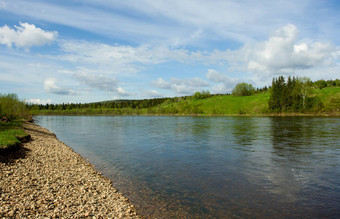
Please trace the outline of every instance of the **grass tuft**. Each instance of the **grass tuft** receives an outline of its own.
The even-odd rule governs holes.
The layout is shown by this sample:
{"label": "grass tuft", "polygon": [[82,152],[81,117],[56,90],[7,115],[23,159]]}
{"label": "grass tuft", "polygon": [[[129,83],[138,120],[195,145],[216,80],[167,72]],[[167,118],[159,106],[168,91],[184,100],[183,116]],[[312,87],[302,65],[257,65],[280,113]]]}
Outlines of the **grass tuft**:
{"label": "grass tuft", "polygon": [[22,129],[22,122],[21,122],[13,121],[15,122],[6,123],[0,122],[0,149],[5,149],[5,150],[14,148],[20,145],[22,139],[26,139],[29,135]]}

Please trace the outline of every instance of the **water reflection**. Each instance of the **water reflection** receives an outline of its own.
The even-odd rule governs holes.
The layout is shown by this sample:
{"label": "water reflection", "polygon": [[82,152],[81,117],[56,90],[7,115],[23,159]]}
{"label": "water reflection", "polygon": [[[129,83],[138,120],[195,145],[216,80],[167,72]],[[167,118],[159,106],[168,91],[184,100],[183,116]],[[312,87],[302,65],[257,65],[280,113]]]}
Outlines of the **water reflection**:
{"label": "water reflection", "polygon": [[288,118],[277,117],[271,118],[272,139],[272,143],[276,153],[280,156],[284,156],[287,151],[293,151],[296,153],[303,153],[303,150],[301,150],[301,147],[305,147],[310,146],[315,135],[313,126],[309,126],[306,122],[306,117],[286,117]]}
{"label": "water reflection", "polygon": [[233,122],[232,125],[233,130],[232,133],[234,137],[236,145],[235,143],[234,145],[236,149],[238,149],[248,151],[254,151],[254,147],[252,147],[257,139],[259,134],[262,133],[262,129],[261,124],[257,123],[258,118],[254,117],[236,117]]}
{"label": "water reflection", "polygon": [[[295,117],[273,117],[270,122],[271,126],[271,132],[272,150],[270,158],[266,167],[266,177],[270,182],[268,187],[271,192],[287,198],[287,201],[294,202],[299,205],[305,205],[313,199],[313,204],[305,208],[311,212],[315,212],[315,205],[326,207],[330,197],[333,196],[327,191],[323,191],[321,194],[309,191],[313,191],[330,186],[329,181],[326,177],[333,177],[334,173],[328,176],[329,168],[328,164],[332,163],[338,166],[339,162],[334,159],[329,157],[325,151],[333,148],[327,141],[331,139],[325,136],[325,126],[327,119],[321,118]],[[339,156],[338,151],[333,151],[335,156]],[[331,125],[328,129],[334,129]],[[326,132],[328,136],[330,132]],[[339,191],[339,184],[337,188]]]}

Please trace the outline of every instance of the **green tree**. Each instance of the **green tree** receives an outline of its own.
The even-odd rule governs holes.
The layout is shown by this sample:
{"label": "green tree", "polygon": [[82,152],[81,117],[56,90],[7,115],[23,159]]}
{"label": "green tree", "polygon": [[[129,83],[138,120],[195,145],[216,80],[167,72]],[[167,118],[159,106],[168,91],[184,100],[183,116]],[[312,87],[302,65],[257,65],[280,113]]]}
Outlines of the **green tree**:
{"label": "green tree", "polygon": [[237,96],[249,96],[253,94],[254,94],[255,90],[253,86],[250,84],[244,83],[240,83],[236,85],[232,92],[232,95]]}
{"label": "green tree", "polygon": [[278,78],[274,78],[272,82],[272,86],[269,99],[268,104],[269,109],[273,112],[301,112],[301,111],[305,112],[310,110],[315,111],[322,109],[322,103],[320,99],[312,97],[309,97],[311,88],[313,84],[310,79],[306,77],[300,78],[294,78],[288,77],[287,83],[282,75]]}
{"label": "green tree", "polygon": [[286,86],[284,77],[282,76],[281,76],[277,78],[273,78],[272,83],[272,85],[270,97],[268,103],[269,109],[272,111],[277,112],[281,112],[283,108],[284,101],[282,100],[284,96],[284,92],[285,88],[284,87]]}
{"label": "green tree", "polygon": [[320,89],[327,87],[327,82],[324,80],[319,80],[315,82],[316,87],[318,87]]}
{"label": "green tree", "polygon": [[194,93],[193,97],[192,95],[193,100],[196,100],[208,98],[212,95],[210,93],[207,89],[207,91],[203,90],[202,92],[198,92],[198,91]]}
{"label": "green tree", "polygon": [[306,109],[306,101],[311,89],[311,80],[309,78],[305,77],[301,78],[300,77],[299,81],[301,85],[301,92],[303,104],[303,109]]}
{"label": "green tree", "polygon": [[2,95],[0,93],[0,117],[6,117],[11,120],[14,119],[18,118],[22,118],[31,119],[31,116],[26,107],[26,105],[22,100],[21,102],[16,94],[12,94]]}

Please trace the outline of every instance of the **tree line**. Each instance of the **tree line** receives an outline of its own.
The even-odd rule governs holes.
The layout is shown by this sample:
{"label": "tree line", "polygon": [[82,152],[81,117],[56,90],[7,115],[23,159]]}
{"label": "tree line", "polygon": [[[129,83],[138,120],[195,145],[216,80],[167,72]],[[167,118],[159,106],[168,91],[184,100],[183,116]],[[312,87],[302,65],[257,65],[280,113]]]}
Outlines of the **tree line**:
{"label": "tree line", "polygon": [[138,109],[151,108],[162,104],[165,102],[171,103],[172,102],[176,102],[190,98],[190,96],[185,96],[181,97],[177,97],[169,98],[171,97],[159,98],[148,99],[134,100],[116,100],[99,102],[87,103],[73,103],[51,104],[27,104],[27,107],[31,110],[61,110],[84,109],[121,109],[125,108]]}
{"label": "tree line", "polygon": [[127,108],[134,109],[142,109],[151,108],[163,104],[169,104],[178,102],[186,100],[195,100],[204,99],[208,98],[212,96],[225,95],[230,95],[228,94],[212,94],[208,91],[200,91],[202,92],[197,91],[191,96],[173,97],[155,98],[151,99],[129,100],[117,100],[107,101],[88,103],[73,103],[51,104],[34,104],[28,103],[27,108],[31,110],[61,110],[84,109],[123,109]]}

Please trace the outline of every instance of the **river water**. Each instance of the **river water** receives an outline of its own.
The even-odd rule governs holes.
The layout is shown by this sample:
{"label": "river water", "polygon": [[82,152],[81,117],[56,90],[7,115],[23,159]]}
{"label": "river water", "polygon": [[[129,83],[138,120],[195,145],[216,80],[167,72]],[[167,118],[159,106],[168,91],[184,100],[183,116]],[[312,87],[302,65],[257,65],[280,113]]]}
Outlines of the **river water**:
{"label": "river water", "polygon": [[302,218],[340,218],[340,117],[183,117],[149,116],[38,116],[35,122],[55,133],[58,138],[91,162],[96,168],[113,181],[113,186],[123,193],[136,207],[139,213],[149,218]]}

